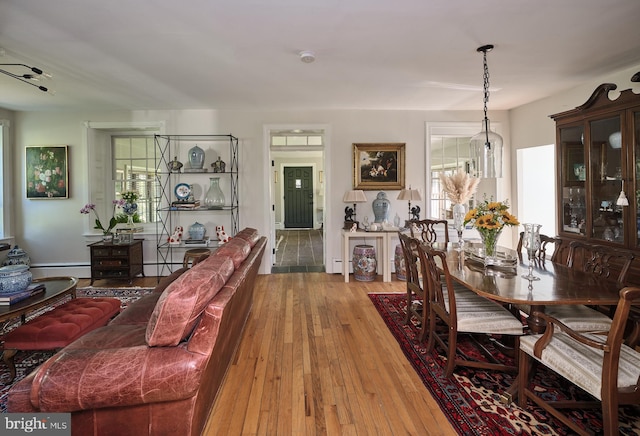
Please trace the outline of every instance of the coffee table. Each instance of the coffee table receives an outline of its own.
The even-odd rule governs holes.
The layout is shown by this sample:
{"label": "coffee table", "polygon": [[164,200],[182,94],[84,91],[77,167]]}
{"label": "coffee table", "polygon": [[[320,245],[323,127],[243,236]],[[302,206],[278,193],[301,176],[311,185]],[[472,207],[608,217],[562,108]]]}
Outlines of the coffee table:
{"label": "coffee table", "polygon": [[20,317],[21,323],[24,323],[27,314],[49,305],[53,302],[68,295],[72,298],[76,298],[76,289],[78,281],[77,277],[49,277],[45,278],[35,279],[32,282],[45,283],[45,292],[8,306],[0,306],[0,327],[8,320]]}

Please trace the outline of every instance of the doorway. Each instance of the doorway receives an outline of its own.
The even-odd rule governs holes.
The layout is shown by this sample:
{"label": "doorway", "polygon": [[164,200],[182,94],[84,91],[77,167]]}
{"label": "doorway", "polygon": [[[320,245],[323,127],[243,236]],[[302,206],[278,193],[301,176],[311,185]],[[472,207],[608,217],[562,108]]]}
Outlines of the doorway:
{"label": "doorway", "polygon": [[297,128],[290,126],[283,128],[273,126],[264,129],[269,139],[269,152],[271,171],[270,183],[271,203],[271,234],[274,241],[272,255],[272,273],[303,272],[314,272],[325,271],[324,202],[325,195],[324,168],[325,153],[324,128],[304,127]]}

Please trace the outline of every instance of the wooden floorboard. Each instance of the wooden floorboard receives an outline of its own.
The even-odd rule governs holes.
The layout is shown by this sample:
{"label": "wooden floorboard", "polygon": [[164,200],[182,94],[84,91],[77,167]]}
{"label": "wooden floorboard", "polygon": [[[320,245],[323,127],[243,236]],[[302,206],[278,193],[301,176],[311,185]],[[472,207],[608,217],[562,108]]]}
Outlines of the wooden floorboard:
{"label": "wooden floorboard", "polygon": [[[257,276],[254,304],[240,344],[202,435],[456,435],[455,431],[410,364],[367,296],[371,292],[405,292],[405,281],[383,283],[380,278],[373,282],[343,281],[342,275],[321,273],[289,273]],[[130,286],[127,281],[101,280],[94,283],[94,287]],[[133,286],[155,286],[158,280],[154,277],[134,278]],[[80,279],[79,287],[89,286],[89,279]]]}

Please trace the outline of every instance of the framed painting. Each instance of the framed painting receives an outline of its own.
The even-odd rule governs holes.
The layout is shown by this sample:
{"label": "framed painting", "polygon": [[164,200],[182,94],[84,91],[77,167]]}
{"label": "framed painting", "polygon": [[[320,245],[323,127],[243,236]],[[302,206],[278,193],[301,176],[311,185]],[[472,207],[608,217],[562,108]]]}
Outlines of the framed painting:
{"label": "framed painting", "polygon": [[27,199],[55,199],[68,198],[68,146],[63,145],[59,146],[26,146],[26,195]]}
{"label": "framed painting", "polygon": [[405,188],[405,143],[370,143],[366,144],[358,143],[353,143],[354,179],[354,189],[369,190],[400,190]]}

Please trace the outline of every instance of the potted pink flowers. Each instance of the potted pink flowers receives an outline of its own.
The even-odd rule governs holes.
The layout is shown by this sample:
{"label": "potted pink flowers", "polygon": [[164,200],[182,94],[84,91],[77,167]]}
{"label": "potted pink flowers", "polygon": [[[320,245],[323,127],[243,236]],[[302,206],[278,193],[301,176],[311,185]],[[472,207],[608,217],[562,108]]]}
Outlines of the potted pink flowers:
{"label": "potted pink flowers", "polygon": [[107,228],[103,225],[96,209],[96,205],[92,203],[86,204],[79,212],[83,214],[88,214],[93,211],[96,217],[94,229],[102,230],[104,240],[111,240],[113,236],[112,233],[113,228],[117,225],[117,221],[115,217],[115,212],[116,208],[120,208],[125,204],[125,200],[112,200],[112,215],[108,223]]}

